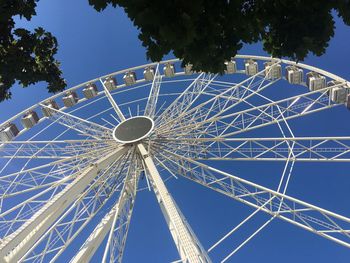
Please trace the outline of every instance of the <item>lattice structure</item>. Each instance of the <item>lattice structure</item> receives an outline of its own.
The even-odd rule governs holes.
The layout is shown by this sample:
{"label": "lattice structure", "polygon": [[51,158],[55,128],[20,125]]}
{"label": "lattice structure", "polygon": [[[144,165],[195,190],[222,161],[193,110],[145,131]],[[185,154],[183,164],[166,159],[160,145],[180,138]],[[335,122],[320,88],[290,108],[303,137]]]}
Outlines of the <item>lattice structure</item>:
{"label": "lattice structure", "polygon": [[[317,113],[350,104],[349,83],[337,76],[313,67],[284,60],[262,57],[237,55],[227,66],[227,76],[222,76],[200,72],[193,72],[189,63],[182,71],[178,70],[180,61],[172,60],[130,68],[91,80],[45,100],[14,116],[0,127],[0,262],[60,262],[69,258],[70,262],[92,262],[98,250],[103,256],[101,262],[122,262],[137,193],[145,188],[154,193],[179,255],[177,262],[211,262],[212,251],[257,214],[263,213],[269,218],[220,262],[225,262],[276,218],[341,245],[346,249],[350,248],[350,218],[287,195],[294,167],[300,162],[339,164],[350,162],[350,136],[296,136],[297,130],[292,124],[305,116],[311,117]],[[253,212],[209,248],[204,248],[167,188],[166,181],[173,177],[194,182],[250,207]],[[285,163],[283,171],[273,175],[280,175],[277,189],[269,188],[219,168],[223,161],[238,162],[245,161],[255,165],[262,161],[274,164]],[[322,85],[302,82],[306,70],[308,75],[322,80]],[[294,88],[290,93],[280,92],[287,86]],[[125,84],[117,84],[117,80],[122,78]],[[286,69],[286,79],[281,73]],[[69,250],[75,245],[75,251]]]}

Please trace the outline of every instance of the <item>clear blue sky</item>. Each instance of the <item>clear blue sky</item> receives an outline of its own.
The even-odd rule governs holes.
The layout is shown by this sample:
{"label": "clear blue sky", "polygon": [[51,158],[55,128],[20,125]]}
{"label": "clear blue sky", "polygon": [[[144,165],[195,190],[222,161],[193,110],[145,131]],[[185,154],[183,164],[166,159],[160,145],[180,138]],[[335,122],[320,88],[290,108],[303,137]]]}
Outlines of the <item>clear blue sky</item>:
{"label": "clear blue sky", "polygon": [[[109,8],[100,14],[88,5],[87,0],[55,0],[47,1],[41,0],[38,5],[37,14],[30,23],[19,21],[18,25],[29,27],[42,26],[57,37],[59,44],[57,59],[62,62],[62,69],[69,87],[110,72],[146,63],[145,51],[137,37],[137,31],[121,9]],[[346,263],[350,261],[350,250],[283,222],[275,220],[236,255],[230,262],[333,262]],[[170,189],[205,248],[209,247],[253,210],[227,198],[184,180],[172,180],[169,184]],[[124,262],[167,262],[178,259],[176,250],[154,195],[144,190],[138,196],[132,220],[124,258]],[[350,217],[349,197],[350,193],[350,165],[344,164],[297,164],[288,194]],[[350,29],[337,19],[335,37],[331,42],[326,54],[321,57],[310,56],[305,62],[336,74],[346,79],[350,79],[350,69],[349,65],[350,53],[349,45],[350,37]],[[331,135],[348,136],[350,131],[350,113],[344,107],[330,112],[312,116],[298,127],[298,136],[315,135]],[[49,96],[45,88],[45,83],[41,83],[25,89],[16,86],[12,89],[13,99],[0,105],[0,123],[17,113]],[[245,227],[224,243],[213,255],[214,262],[221,259],[264,222],[265,216],[260,214]],[[258,182],[263,182],[260,177],[271,175],[272,168],[267,164],[244,163],[238,168],[245,172],[248,179]],[[265,55],[260,44],[244,46],[240,53],[244,54]],[[235,171],[234,164],[225,163],[225,168]]]}

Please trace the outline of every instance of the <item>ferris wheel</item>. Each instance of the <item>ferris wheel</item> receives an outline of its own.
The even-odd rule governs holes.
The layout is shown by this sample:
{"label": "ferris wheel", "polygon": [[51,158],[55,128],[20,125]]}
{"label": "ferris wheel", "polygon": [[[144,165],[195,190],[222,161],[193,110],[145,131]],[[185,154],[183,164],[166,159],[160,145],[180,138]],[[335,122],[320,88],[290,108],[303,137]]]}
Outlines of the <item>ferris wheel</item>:
{"label": "ferris wheel", "polygon": [[[121,262],[137,193],[147,189],[154,193],[179,254],[178,262],[211,262],[210,253],[257,214],[265,213],[269,218],[231,252],[223,256],[221,262],[228,262],[236,252],[274,220],[281,220],[350,249],[350,218],[287,195],[287,190],[296,162],[326,163],[335,167],[339,162],[350,162],[350,137],[332,136],[295,136],[295,122],[307,115],[315,117],[320,111],[341,107],[350,107],[350,83],[335,75],[314,67],[291,61],[259,56],[238,55],[226,62],[226,74],[220,75],[193,71],[190,64],[181,67],[181,61],[175,59],[139,66],[116,72],[83,83],[51,97],[10,118],[0,126],[0,262],[61,262],[70,255],[70,262],[89,262],[98,249],[104,252],[100,262]],[[176,184],[175,178],[191,181],[249,207],[252,212],[209,248],[203,247],[168,189],[167,182]],[[266,187],[235,174],[236,163],[254,165],[260,162],[283,164],[283,170],[275,176],[276,188]],[[82,241],[73,256],[67,252],[77,239]],[[223,163],[227,164],[230,169],[221,169]],[[89,234],[82,240],[82,233]]]}

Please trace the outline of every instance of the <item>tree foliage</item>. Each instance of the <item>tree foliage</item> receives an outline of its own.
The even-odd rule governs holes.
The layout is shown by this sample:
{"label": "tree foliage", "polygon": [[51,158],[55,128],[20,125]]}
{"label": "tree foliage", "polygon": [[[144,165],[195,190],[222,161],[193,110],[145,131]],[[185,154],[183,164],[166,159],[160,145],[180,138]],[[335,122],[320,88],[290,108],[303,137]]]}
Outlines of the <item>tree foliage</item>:
{"label": "tree foliage", "polygon": [[40,81],[47,81],[49,92],[57,92],[63,90],[66,84],[62,77],[62,73],[59,67],[59,62],[55,60],[54,56],[57,52],[58,43],[56,39],[51,33],[47,32],[41,27],[37,28],[32,32],[23,28],[15,28],[14,15],[29,20],[36,14],[35,10],[38,0],[0,0],[0,101],[11,98],[11,93],[10,88],[17,80],[24,88]]}
{"label": "tree foliage", "polygon": [[[345,23],[350,25],[350,0],[194,0],[89,0],[89,4],[98,11],[102,11],[109,5],[122,7],[139,31],[139,38],[147,51],[147,58],[153,61],[159,61],[167,54],[171,52],[177,57],[183,60],[183,64],[192,63],[194,70],[217,73],[224,73],[224,62],[228,60],[240,50],[244,43],[251,43],[262,41],[264,49],[274,57],[288,57],[297,61],[302,60],[310,53],[320,56],[324,53],[330,40],[333,36],[335,27],[334,14],[342,18]],[[10,87],[17,81],[24,87],[40,81],[46,81],[50,92],[62,91],[66,85],[61,72],[58,61],[54,58],[58,46],[56,38],[50,33],[41,28],[37,28],[32,32],[22,28],[16,28],[13,17],[18,15],[29,20],[36,14],[35,10],[38,0],[0,0],[0,101],[11,97]]]}
{"label": "tree foliage", "polygon": [[171,0],[167,1],[157,0],[89,0],[89,2],[97,11],[101,11],[109,5],[123,7],[130,18],[140,31],[139,38],[147,50],[147,57],[153,61],[159,61],[165,55],[172,51],[176,57],[183,59],[183,64],[190,63],[194,65],[194,69],[213,72],[224,72],[224,61],[228,60],[238,52],[244,43],[253,43],[262,40],[264,49],[274,57],[288,57],[294,60],[303,60],[310,52],[319,56],[324,53],[330,40],[334,34],[334,19],[332,12],[337,12],[343,19],[346,24],[350,25],[350,0],[266,0],[262,1],[252,0]]}

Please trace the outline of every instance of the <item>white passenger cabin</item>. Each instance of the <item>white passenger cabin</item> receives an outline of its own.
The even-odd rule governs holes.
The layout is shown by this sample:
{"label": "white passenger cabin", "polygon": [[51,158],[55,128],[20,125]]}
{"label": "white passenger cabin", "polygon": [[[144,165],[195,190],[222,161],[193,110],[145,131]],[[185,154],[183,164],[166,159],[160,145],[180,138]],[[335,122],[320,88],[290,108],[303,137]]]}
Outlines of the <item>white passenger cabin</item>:
{"label": "white passenger cabin", "polygon": [[301,84],[303,81],[303,71],[302,69],[295,66],[287,66],[286,69],[286,78],[289,83],[294,84]]}
{"label": "white passenger cabin", "polygon": [[163,69],[164,71],[164,75],[167,77],[171,77],[175,76],[175,69],[174,65],[170,63],[166,63]]}
{"label": "white passenger cabin", "polygon": [[83,89],[83,93],[85,97],[85,98],[89,99],[94,97],[97,96],[98,92],[96,85],[97,84],[91,83],[89,84]]}
{"label": "white passenger cabin", "polygon": [[136,83],[136,73],[132,71],[130,71],[126,73],[123,78],[124,81],[127,86],[132,85]]}
{"label": "white passenger cabin", "polygon": [[185,65],[184,71],[186,75],[190,75],[194,73],[193,69],[192,71],[193,65],[188,63],[188,64]]}
{"label": "white passenger cabin", "polygon": [[143,73],[144,75],[145,80],[147,81],[151,81],[153,80],[155,75],[155,71],[154,67],[146,67]]}
{"label": "white passenger cabin", "polygon": [[33,127],[34,125],[38,123],[39,119],[39,118],[36,112],[31,110],[32,111],[28,111],[22,118],[21,121],[24,128],[29,129]]}
{"label": "white passenger cabin", "polygon": [[306,74],[307,76],[307,85],[310,91],[314,91],[322,89],[326,87],[326,80],[325,76],[320,75],[319,73],[314,72],[310,72]]}
{"label": "white passenger cabin", "polygon": [[113,77],[108,77],[103,81],[105,82],[103,82],[106,88],[110,91],[111,91],[117,88],[117,82],[115,78]]}
{"label": "white passenger cabin", "polygon": [[64,97],[62,98],[63,102],[66,107],[71,107],[75,105],[78,101],[79,100],[76,92],[74,91],[68,91]]}
{"label": "white passenger cabin", "polygon": [[258,63],[255,61],[250,59],[245,61],[245,74],[249,76],[250,76],[254,75],[258,73]]}
{"label": "white passenger cabin", "polygon": [[282,68],[280,64],[275,62],[275,61],[264,62],[265,70],[265,75],[267,79],[277,79],[281,78],[282,74]]}
{"label": "white passenger cabin", "polygon": [[9,123],[2,128],[0,128],[0,137],[1,141],[10,141],[14,139],[19,133],[19,131],[15,124],[11,123]]}
{"label": "white passenger cabin", "polygon": [[339,81],[332,80],[327,83],[328,88],[329,87],[336,86],[329,91],[330,97],[330,99],[335,103],[339,104],[343,103],[347,103],[348,105],[348,97],[349,91],[345,83],[343,83]]}
{"label": "white passenger cabin", "polygon": [[59,107],[55,101],[54,100],[50,100],[44,103],[44,105],[48,106],[46,107],[42,107],[42,111],[44,116],[49,117],[53,115],[55,111],[51,109],[55,109],[58,110],[59,108]]}
{"label": "white passenger cabin", "polygon": [[226,68],[226,74],[232,74],[237,72],[237,68],[236,61],[235,62],[232,58],[230,61],[225,62]]}

